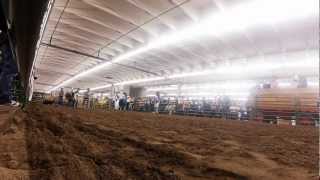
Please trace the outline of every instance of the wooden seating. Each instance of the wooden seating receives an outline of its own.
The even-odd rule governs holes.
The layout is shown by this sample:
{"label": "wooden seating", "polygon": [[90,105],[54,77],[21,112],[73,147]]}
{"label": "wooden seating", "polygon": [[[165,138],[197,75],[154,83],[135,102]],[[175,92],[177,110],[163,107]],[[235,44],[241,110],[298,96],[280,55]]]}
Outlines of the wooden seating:
{"label": "wooden seating", "polygon": [[[318,105],[319,97],[319,88],[284,88],[282,89],[278,88],[276,89],[261,89],[256,91],[254,97],[250,98],[255,102],[252,102],[253,107],[257,113],[262,113],[265,120],[273,120],[278,117],[285,120],[297,119],[299,125],[299,120],[304,121],[312,122],[319,117],[319,109]],[[304,124],[311,124],[309,123],[301,123]]]}

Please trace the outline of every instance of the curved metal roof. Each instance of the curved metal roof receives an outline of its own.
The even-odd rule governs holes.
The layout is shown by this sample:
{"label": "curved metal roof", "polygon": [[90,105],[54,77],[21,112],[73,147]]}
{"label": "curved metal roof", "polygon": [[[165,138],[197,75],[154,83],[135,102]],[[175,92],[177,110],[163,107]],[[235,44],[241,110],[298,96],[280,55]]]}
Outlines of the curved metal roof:
{"label": "curved metal roof", "polygon": [[[259,9],[254,10],[251,14],[242,10],[247,4],[259,2],[252,0],[160,0],[56,0],[54,5],[42,41],[37,58],[35,69],[39,79],[34,83],[37,91],[47,91],[62,84],[67,87],[77,87],[81,88],[94,87],[138,79],[167,76],[186,72],[201,71],[205,69],[218,67],[220,65],[243,59],[250,64],[251,57],[262,57],[274,54],[288,54],[295,52],[317,50],[319,46],[318,23],[318,8],[304,10],[302,5],[300,9],[294,9],[293,4],[299,1],[277,1],[273,0],[260,2],[273,2],[275,7],[264,7],[272,19],[260,19],[252,15],[261,13]],[[111,63],[99,70],[78,78],[72,78],[90,69],[107,62]],[[185,40],[178,37],[179,41],[175,42],[175,33],[179,36],[194,26],[199,26],[193,30],[196,35],[192,34]],[[161,47],[138,50],[152,44],[160,38],[164,41]],[[200,26],[200,22],[213,15],[214,19],[208,19],[214,27]],[[236,29],[242,22],[258,21],[252,26],[247,26],[242,29]],[[199,78],[186,78],[181,82],[194,81],[199,81]],[[283,15],[294,16],[289,20],[281,20]],[[248,19],[241,21],[239,17],[245,14]],[[260,20],[265,20],[269,23],[256,23]],[[313,0],[309,0],[313,5],[319,3]],[[213,22],[215,17],[219,20],[217,24]],[[279,17],[273,14],[280,12]],[[317,75],[317,71],[310,74]],[[218,19],[223,17],[227,18],[222,20]],[[158,83],[168,83],[168,81]],[[288,5],[287,9],[284,3]],[[237,13],[241,12],[238,17]],[[121,61],[117,60],[121,57]]]}

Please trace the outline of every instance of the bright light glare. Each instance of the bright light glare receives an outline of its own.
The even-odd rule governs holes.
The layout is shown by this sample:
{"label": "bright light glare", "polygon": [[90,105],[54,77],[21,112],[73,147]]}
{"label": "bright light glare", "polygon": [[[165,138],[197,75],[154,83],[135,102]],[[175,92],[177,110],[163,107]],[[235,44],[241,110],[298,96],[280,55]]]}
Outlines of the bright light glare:
{"label": "bright light glare", "polygon": [[196,92],[192,93],[183,93],[180,95],[185,96],[192,97],[192,96],[194,97],[199,96],[208,97],[221,96],[225,96],[223,95],[229,96],[233,98],[246,98],[250,95],[249,92],[227,92],[223,93],[207,92]]}
{"label": "bright light glare", "polygon": [[308,84],[307,82],[308,86],[315,87],[319,87],[319,81],[308,81]]}
{"label": "bright light glare", "polygon": [[[270,55],[264,57],[269,60],[267,61],[256,60],[259,58],[255,57],[248,59],[248,64],[240,64],[234,63],[234,65],[226,65],[220,66],[214,69],[209,69],[198,72],[191,72],[187,73],[175,74],[165,77],[159,77],[143,79],[128,81],[117,83],[114,85],[126,85],[142,83],[147,82],[157,81],[169,79],[175,79],[191,77],[206,76],[228,76],[233,75],[235,76],[240,75],[244,75],[253,76],[259,74],[271,75],[274,70],[289,71],[296,71],[296,69],[312,71],[319,68],[318,58],[316,53],[314,53],[314,49],[306,52],[305,51],[301,52],[289,53],[283,61],[278,60],[283,58],[283,54]],[[248,84],[242,85],[235,85],[231,83],[227,86],[237,86],[235,87],[244,86],[249,86]],[[104,88],[104,86],[91,89],[96,90]],[[191,87],[182,87],[185,88],[193,88]],[[309,54],[309,56],[305,56],[305,54]],[[211,88],[210,86],[206,88]],[[217,83],[215,86],[218,86]],[[203,86],[204,89],[206,86]],[[106,86],[110,86],[110,84]],[[220,88],[216,87],[214,88]]]}
{"label": "bright light glare", "polygon": [[57,89],[66,85],[81,77],[91,74],[98,71],[111,64],[113,63],[109,62],[105,62],[90,69],[82,72],[74,76],[58,85],[48,91],[51,91],[49,92],[53,91],[57,90]]}
{"label": "bright light glare", "polygon": [[244,30],[253,26],[265,25],[277,23],[283,23],[295,19],[300,19],[316,15],[317,17],[318,15],[319,0],[310,0],[306,1],[296,0],[256,0],[248,3],[242,4],[222,13],[214,15],[202,24],[201,28],[205,30],[209,33],[220,35],[227,33],[237,32]]}
{"label": "bright light glare", "polygon": [[[234,82],[219,83],[203,84],[183,85],[181,88],[181,96],[194,97],[202,96],[203,97],[210,97],[221,96],[226,95],[233,98],[247,98],[251,89],[256,86],[257,83],[252,81],[232,81]],[[177,96],[178,92],[177,94],[178,89],[175,89],[175,92],[172,92],[172,89],[168,89],[167,87],[160,88],[159,86],[158,88],[153,88],[155,89],[165,91],[167,90],[167,92],[164,92],[164,96]]]}
{"label": "bright light glare", "polygon": [[290,82],[279,82],[278,85],[280,87],[288,87],[292,86]]}
{"label": "bright light glare", "polygon": [[110,93],[103,93],[102,96],[107,97],[105,96],[110,96]]}
{"label": "bright light glare", "polygon": [[120,85],[126,85],[140,83],[155,81],[163,80],[166,78],[164,77],[156,77],[154,78],[150,78],[135,80],[130,81],[126,81],[114,84],[117,86]]}
{"label": "bright light glare", "polygon": [[[163,36],[142,47],[119,56],[112,60],[112,62],[118,62],[129,59],[134,56],[136,56],[153,49],[158,48],[165,47],[172,44],[177,44],[179,42],[213,34],[221,36],[222,35],[238,32],[250,27],[265,24],[279,23],[296,19],[300,19],[311,16],[318,15],[318,10],[319,4],[318,0],[308,0],[304,1],[300,0],[257,0],[247,3],[243,3],[240,5],[232,8],[227,11],[224,11],[218,14],[214,13],[204,20],[195,24],[189,28],[175,32],[165,36]],[[49,91],[53,91],[68,84],[77,79],[84,76],[98,71],[112,64],[111,62],[106,62],[80,73],[56,86]],[[198,72],[198,74],[206,74],[206,72]],[[182,75],[175,75],[178,77],[180,76],[187,77]],[[173,74],[172,78],[174,78]]]}
{"label": "bright light glare", "polygon": [[168,76],[169,79],[182,78],[197,76],[206,75],[210,74],[214,72],[213,70],[205,70],[203,71],[197,72],[183,73],[179,74],[175,74]]}
{"label": "bright light glare", "polygon": [[231,90],[245,89],[249,89],[255,86],[257,84],[254,82],[248,81],[246,82],[236,82],[218,83],[210,84],[192,85],[186,85],[182,86],[181,90],[220,90],[220,91],[224,90],[228,90],[233,89]]}
{"label": "bright light glare", "polygon": [[167,91],[174,90],[178,90],[178,87],[176,86],[169,86],[167,87],[159,87],[147,88],[147,91]]}
{"label": "bright light glare", "polygon": [[177,94],[175,93],[170,93],[168,94],[163,95],[167,97],[170,96],[177,96]]}
{"label": "bright light glare", "polygon": [[93,88],[92,88],[89,90],[95,91],[96,90],[108,88],[112,86],[111,84],[108,84],[106,85]]}
{"label": "bright light glare", "polygon": [[157,95],[151,94],[149,94],[145,96],[149,97],[155,97]]}

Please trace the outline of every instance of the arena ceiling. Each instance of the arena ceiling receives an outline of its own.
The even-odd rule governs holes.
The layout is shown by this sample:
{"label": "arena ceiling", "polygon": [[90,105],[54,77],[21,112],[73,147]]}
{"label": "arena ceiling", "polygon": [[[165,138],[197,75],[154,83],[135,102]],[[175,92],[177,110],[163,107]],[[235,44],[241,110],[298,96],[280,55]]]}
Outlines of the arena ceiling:
{"label": "arena ceiling", "polygon": [[[268,76],[290,76],[298,71],[305,64],[318,65],[317,55],[319,44],[318,26],[319,12],[317,0],[302,1],[298,0],[269,0],[263,1],[245,0],[105,0],[55,0],[39,47],[34,69],[38,78],[35,82],[35,91],[48,91],[63,87],[87,88],[106,87],[112,84],[126,84],[125,82],[137,83],[152,84],[170,83],[178,81],[187,82],[203,80],[210,81],[227,80],[241,77],[237,75],[229,76],[227,70],[220,74],[200,74],[208,70],[219,71],[219,67],[229,67],[238,64],[252,65],[256,71],[263,67],[256,67],[256,63],[298,62],[297,67],[289,72],[284,72],[283,69],[272,70],[273,74],[265,74],[257,76],[256,72],[251,71],[251,76],[242,78],[260,78]],[[318,70],[314,68],[299,72],[312,76],[318,75]],[[200,72],[199,76],[195,75]]]}

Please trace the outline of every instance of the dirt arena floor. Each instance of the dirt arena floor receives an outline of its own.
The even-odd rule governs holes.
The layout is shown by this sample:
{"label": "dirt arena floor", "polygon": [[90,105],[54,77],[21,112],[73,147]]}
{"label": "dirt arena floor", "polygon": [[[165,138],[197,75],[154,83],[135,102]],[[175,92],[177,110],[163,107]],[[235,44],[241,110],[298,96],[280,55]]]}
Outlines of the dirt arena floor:
{"label": "dirt arena floor", "polygon": [[60,107],[40,105],[31,105],[24,110],[0,108],[0,180],[6,179],[59,180],[97,180],[129,179],[146,180],[161,179],[165,180],[214,179],[274,179],[289,180],[318,179],[318,138],[319,134],[315,127],[295,127],[279,126],[249,122],[227,121],[209,118],[204,118],[158,115],[150,113],[124,112],[90,112]]}

